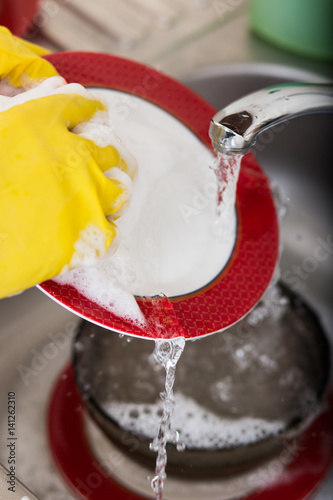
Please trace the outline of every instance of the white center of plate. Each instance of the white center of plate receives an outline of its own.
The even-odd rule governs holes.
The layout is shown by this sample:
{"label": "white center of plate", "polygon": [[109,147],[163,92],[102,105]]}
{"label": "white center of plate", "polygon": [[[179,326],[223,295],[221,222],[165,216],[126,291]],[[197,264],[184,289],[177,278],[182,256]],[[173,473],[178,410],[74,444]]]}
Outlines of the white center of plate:
{"label": "white center of plate", "polygon": [[93,89],[96,94],[107,102],[110,111],[110,121],[118,135],[135,157],[138,163],[139,174],[134,186],[133,196],[129,209],[116,223],[120,230],[121,242],[117,252],[105,262],[105,266],[129,292],[140,296],[164,293],[170,297],[187,294],[205,286],[218,275],[228,261],[234,245],[236,232],[236,220],[235,209],[231,210],[224,228],[217,220],[216,207],[216,178],[211,168],[214,158],[208,148],[181,122],[161,108],[142,99],[122,92],[106,89]]}

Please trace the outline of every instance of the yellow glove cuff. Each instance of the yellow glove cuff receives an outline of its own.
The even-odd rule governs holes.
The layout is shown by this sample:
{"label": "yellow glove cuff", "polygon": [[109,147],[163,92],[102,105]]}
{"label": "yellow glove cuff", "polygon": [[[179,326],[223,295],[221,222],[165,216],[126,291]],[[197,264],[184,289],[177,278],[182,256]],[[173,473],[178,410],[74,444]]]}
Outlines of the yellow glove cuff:
{"label": "yellow glove cuff", "polygon": [[4,27],[0,27],[0,79],[8,78],[10,83],[16,87],[24,86],[32,80],[38,82],[52,76],[59,75],[54,67],[47,61],[39,57],[49,52],[33,43],[24,41],[12,35],[8,29]]}

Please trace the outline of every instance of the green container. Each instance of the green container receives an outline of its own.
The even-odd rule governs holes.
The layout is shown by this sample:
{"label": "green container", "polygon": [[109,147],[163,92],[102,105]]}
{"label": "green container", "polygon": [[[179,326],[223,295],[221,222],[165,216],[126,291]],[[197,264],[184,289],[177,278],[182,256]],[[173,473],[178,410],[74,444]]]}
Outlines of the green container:
{"label": "green container", "polygon": [[281,48],[300,55],[314,59],[327,60],[333,60],[333,0],[253,0],[250,6],[250,25],[254,33],[255,33],[267,41]]}

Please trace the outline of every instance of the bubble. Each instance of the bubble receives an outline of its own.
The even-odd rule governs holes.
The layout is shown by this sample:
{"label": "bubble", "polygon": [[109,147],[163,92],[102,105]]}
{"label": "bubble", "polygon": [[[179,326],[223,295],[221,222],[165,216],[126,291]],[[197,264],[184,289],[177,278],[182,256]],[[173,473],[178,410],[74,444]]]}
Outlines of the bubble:
{"label": "bubble", "polygon": [[182,452],[185,451],[186,447],[185,443],[177,443],[176,446],[178,452]]}
{"label": "bubble", "polygon": [[139,416],[139,411],[137,409],[133,409],[129,412],[129,416],[132,418],[137,419]]}

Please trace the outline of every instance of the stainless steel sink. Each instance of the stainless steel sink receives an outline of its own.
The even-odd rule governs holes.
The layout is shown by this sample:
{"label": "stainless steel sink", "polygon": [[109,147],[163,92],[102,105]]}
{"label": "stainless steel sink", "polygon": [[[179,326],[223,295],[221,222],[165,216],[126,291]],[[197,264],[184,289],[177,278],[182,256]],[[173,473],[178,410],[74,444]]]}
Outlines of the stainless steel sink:
{"label": "stainless steel sink", "polygon": [[[275,186],[279,189],[282,203],[286,205],[287,213],[282,224],[282,238],[283,250],[280,261],[281,279],[294,290],[302,294],[318,312],[332,339],[332,318],[333,292],[331,283],[333,278],[333,235],[331,178],[332,156],[331,142],[333,126],[333,113],[323,113],[299,117],[263,133],[259,138],[253,152]],[[273,84],[285,82],[325,82],[322,78],[310,73],[288,67],[266,64],[233,64],[205,68],[183,78],[184,83],[202,96],[216,108],[220,109],[247,94]]]}

